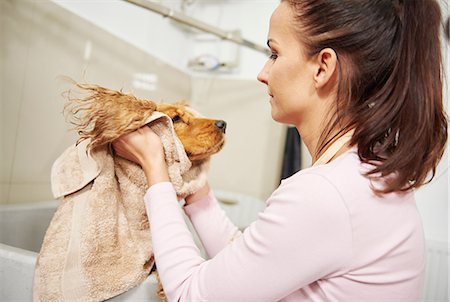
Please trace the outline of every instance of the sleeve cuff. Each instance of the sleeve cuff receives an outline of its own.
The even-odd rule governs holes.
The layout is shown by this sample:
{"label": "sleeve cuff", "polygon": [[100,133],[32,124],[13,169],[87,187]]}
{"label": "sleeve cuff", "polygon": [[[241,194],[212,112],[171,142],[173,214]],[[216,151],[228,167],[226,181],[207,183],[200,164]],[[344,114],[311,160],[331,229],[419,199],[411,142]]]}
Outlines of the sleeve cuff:
{"label": "sleeve cuff", "polygon": [[196,214],[197,213],[205,211],[208,208],[212,205],[215,198],[212,190],[210,190],[206,196],[195,202],[184,206],[183,208],[187,216],[190,217]]}

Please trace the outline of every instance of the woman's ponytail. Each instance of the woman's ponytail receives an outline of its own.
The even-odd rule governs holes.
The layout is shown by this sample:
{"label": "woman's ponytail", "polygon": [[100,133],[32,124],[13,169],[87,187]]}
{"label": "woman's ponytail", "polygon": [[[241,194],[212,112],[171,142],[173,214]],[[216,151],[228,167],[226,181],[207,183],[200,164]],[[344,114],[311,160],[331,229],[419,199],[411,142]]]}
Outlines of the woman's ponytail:
{"label": "woman's ponytail", "polygon": [[406,0],[400,1],[396,9],[400,22],[400,40],[397,57],[391,77],[391,81],[387,81],[386,85],[393,87],[391,95],[387,95],[383,102],[397,104],[389,107],[395,111],[388,115],[392,117],[381,142],[377,147],[375,141],[359,150],[362,157],[370,160],[383,158],[382,163],[369,173],[373,175],[381,172],[383,176],[395,173],[396,177],[391,179],[387,186],[386,191],[401,190],[407,190],[413,187],[418,187],[430,181],[434,176],[437,165],[443,154],[447,139],[447,128],[448,122],[443,108],[442,61],[440,42],[441,28],[441,16],[438,4],[434,1],[417,1]]}

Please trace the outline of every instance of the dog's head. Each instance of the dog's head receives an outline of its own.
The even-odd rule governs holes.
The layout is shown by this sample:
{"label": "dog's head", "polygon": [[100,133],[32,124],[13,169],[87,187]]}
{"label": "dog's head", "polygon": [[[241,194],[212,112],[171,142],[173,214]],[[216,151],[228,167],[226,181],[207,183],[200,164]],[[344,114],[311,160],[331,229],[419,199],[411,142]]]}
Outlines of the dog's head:
{"label": "dog's head", "polygon": [[190,160],[194,162],[197,161],[201,161],[220,151],[224,144],[225,138],[226,122],[222,120],[218,120],[205,118],[185,104],[178,103],[174,104],[162,103],[157,105],[157,111],[161,112],[169,116],[172,120],[175,132],[183,145]]}
{"label": "dog's head", "polygon": [[157,104],[151,101],[137,98],[132,95],[109,89],[96,85],[74,83],[79,92],[88,94],[81,97],[72,97],[69,90],[67,94],[68,103],[65,108],[65,113],[70,122],[74,124],[79,136],[78,142],[85,139],[89,139],[88,150],[92,150],[98,147],[106,145],[115,139],[142,126],[142,121],[146,120],[155,110],[164,113],[172,119],[175,132],[184,147],[189,159],[195,164],[199,164],[213,154],[221,150],[224,140],[226,125],[225,121],[205,118],[186,105],[179,103],[174,104],[164,103]]}

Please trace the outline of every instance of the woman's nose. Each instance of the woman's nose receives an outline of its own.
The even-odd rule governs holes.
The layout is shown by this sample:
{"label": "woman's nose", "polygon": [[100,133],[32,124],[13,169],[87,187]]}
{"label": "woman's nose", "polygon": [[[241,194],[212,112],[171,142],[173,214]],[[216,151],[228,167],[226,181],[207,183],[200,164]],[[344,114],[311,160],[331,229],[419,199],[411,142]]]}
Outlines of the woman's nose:
{"label": "woman's nose", "polygon": [[267,85],[268,83],[268,64],[266,63],[261,70],[257,76],[257,80]]}

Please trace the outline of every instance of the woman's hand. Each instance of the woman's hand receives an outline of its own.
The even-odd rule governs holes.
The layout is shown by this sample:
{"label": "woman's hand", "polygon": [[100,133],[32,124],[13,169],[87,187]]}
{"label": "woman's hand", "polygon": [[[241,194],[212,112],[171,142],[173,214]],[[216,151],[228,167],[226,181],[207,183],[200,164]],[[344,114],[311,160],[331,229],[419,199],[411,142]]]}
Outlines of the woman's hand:
{"label": "woman's hand", "polygon": [[169,181],[167,166],[165,159],[163,146],[160,137],[147,126],[144,126],[135,131],[120,137],[113,142],[112,145],[115,151],[118,155],[138,164],[142,167],[146,176],[148,185],[150,186],[159,182]]}

